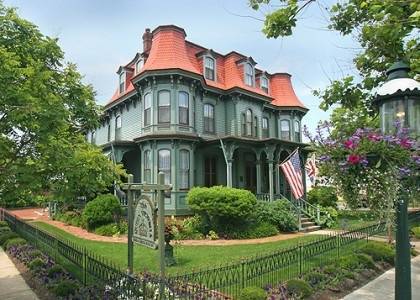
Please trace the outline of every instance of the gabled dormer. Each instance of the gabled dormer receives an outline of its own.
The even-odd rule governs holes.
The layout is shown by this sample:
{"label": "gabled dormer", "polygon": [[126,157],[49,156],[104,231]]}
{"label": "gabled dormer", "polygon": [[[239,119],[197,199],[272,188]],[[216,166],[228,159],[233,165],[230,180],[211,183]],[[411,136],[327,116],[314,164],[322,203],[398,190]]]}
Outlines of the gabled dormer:
{"label": "gabled dormer", "polygon": [[119,94],[123,94],[126,92],[128,85],[129,81],[132,77],[133,73],[133,68],[125,66],[120,66],[117,72],[118,76],[119,87],[118,92],[119,90]]}
{"label": "gabled dormer", "polygon": [[238,66],[242,67],[243,73],[244,84],[251,87],[255,87],[255,65],[257,64],[252,57],[246,57],[242,59],[241,59],[236,62]]}
{"label": "gabled dormer", "polygon": [[258,72],[256,75],[256,82],[258,83],[258,87],[267,94],[269,94],[269,76],[267,72],[265,71],[261,72]]}
{"label": "gabled dormer", "polygon": [[197,58],[199,58],[202,62],[203,70],[203,74],[206,80],[217,81],[217,66],[216,53],[211,49],[207,49],[196,54]]}

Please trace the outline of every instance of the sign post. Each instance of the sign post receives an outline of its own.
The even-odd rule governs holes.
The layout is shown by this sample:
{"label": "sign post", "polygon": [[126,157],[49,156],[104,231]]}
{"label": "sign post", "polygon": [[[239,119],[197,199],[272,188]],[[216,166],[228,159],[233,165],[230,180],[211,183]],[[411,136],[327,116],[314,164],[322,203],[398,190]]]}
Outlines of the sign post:
{"label": "sign post", "polygon": [[131,189],[131,185],[133,184],[133,175],[129,173],[128,178],[127,194],[128,204],[128,209],[127,207],[128,213],[128,264],[127,271],[128,275],[132,275],[133,273],[133,193]]}
{"label": "sign post", "polygon": [[[165,191],[163,189],[159,189],[158,192],[158,245],[160,260],[159,259],[160,265],[160,282],[159,286],[160,292],[160,297],[163,299],[162,297],[164,293],[164,284],[163,280],[165,276],[165,236],[164,238],[165,230],[165,222],[164,218],[165,214],[164,209],[164,195]],[[158,186],[164,186],[164,174],[159,172],[158,177]]]}

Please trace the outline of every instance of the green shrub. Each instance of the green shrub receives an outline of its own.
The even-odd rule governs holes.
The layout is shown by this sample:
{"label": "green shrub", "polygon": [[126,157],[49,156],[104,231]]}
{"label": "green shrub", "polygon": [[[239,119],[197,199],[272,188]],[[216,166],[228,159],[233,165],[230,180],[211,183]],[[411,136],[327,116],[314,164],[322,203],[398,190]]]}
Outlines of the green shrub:
{"label": "green shrub", "polygon": [[257,287],[248,287],[243,289],[242,290],[240,294],[239,299],[240,300],[263,300],[267,299],[267,295],[263,288]]}
{"label": "green shrub", "polygon": [[103,225],[96,228],[94,232],[99,235],[106,236],[112,236],[120,234],[120,232],[118,224],[114,223],[110,223],[112,224]]}
{"label": "green shrub", "polygon": [[76,211],[67,211],[63,213],[62,213],[57,216],[56,215],[56,219],[68,225],[76,226],[78,227],[82,226],[82,217],[80,212]]}
{"label": "green shrub", "polygon": [[415,227],[411,228],[411,233],[416,239],[420,239],[420,226]]}
{"label": "green shrub", "polygon": [[53,277],[57,274],[65,272],[64,271],[64,269],[61,265],[57,264],[48,269],[47,276],[51,278]]}
{"label": "green shrub", "polygon": [[256,203],[256,197],[250,191],[222,186],[214,186],[209,188],[205,187],[195,187],[190,190],[187,196],[188,203],[191,209],[202,216],[207,224],[212,224],[217,228],[231,225],[239,223],[245,218],[250,215]]}
{"label": "green shrub", "polygon": [[5,227],[9,227],[8,223],[5,221],[0,221],[0,228]]}
{"label": "green shrub", "polygon": [[298,279],[291,279],[293,280],[289,280],[286,284],[287,292],[289,295],[298,299],[304,299],[309,297],[312,293],[312,289],[311,287],[306,281]]}
{"label": "green shrub", "polygon": [[340,268],[338,267],[336,263],[330,263],[332,264],[325,265],[322,270],[323,270],[324,273],[330,275],[336,275],[340,272]]}
{"label": "green shrub", "polygon": [[312,204],[317,205],[319,205],[323,207],[330,207],[337,208],[337,203],[338,199],[335,187],[317,186],[308,191],[307,196],[307,201]]}
{"label": "green shrub", "polygon": [[30,257],[33,258],[42,257],[43,255],[44,254],[40,251],[41,250],[35,249],[29,253]]}
{"label": "green shrub", "polygon": [[121,206],[118,199],[114,196],[110,194],[100,195],[93,200],[87,203],[87,204],[83,211],[82,216],[83,223],[89,231],[102,225],[105,225],[114,222],[118,222],[121,215]]}
{"label": "green shrub", "polygon": [[287,199],[282,199],[272,202],[258,202],[254,209],[253,216],[257,222],[267,222],[272,224],[276,226],[279,230],[283,232],[287,232],[296,231],[298,228],[298,221],[295,214],[293,206]]}
{"label": "green shrub", "polygon": [[73,281],[67,280],[65,280],[58,283],[54,286],[52,290],[53,290],[54,294],[60,297],[67,297],[74,294],[78,287],[77,283]]}
{"label": "green shrub", "polygon": [[0,245],[4,247],[6,245],[4,245],[7,240],[19,237],[15,232],[6,232],[1,234],[0,235]]}
{"label": "green shrub", "polygon": [[195,215],[195,216],[184,219],[179,227],[179,231],[175,237],[175,239],[204,239],[204,234],[203,234],[205,231],[203,223],[202,225],[202,220],[199,215]]}
{"label": "green shrub", "polygon": [[359,260],[356,255],[353,254],[349,255],[343,256],[338,259],[338,265],[342,268],[348,270],[353,270],[359,268],[360,262],[359,264]]}
{"label": "green shrub", "polygon": [[375,267],[375,263],[373,259],[370,255],[363,253],[357,253],[356,256],[359,262],[360,266],[365,267],[363,268],[374,269]]}
{"label": "green shrub", "polygon": [[12,238],[7,240],[4,244],[4,248],[7,250],[15,246],[19,246],[26,245],[27,243],[27,241],[25,239],[18,237],[14,238]]}
{"label": "green shrub", "polygon": [[303,277],[303,281],[304,280],[312,286],[313,288],[327,281],[328,277],[326,274],[318,272],[308,272],[310,273],[306,273]]}
{"label": "green shrub", "polygon": [[327,227],[328,228],[329,228],[336,224],[338,217],[338,213],[336,209],[332,207],[324,207],[318,206],[320,210],[320,220],[318,223],[318,225]]}
{"label": "green shrub", "polygon": [[38,257],[39,258],[34,258],[28,265],[29,269],[34,270],[36,270],[40,268],[44,265],[44,260],[42,260],[42,259]]}
{"label": "green shrub", "polygon": [[8,227],[0,227],[0,235],[4,233],[11,232],[11,229]]}
{"label": "green shrub", "polygon": [[226,228],[222,231],[219,235],[225,238],[232,239],[246,239],[259,238],[276,235],[279,233],[276,226],[266,222],[258,223],[246,223],[246,221],[243,225],[234,227]]}
{"label": "green shrub", "polygon": [[388,263],[392,265],[394,264],[395,252],[395,248],[394,250],[391,246],[384,243],[376,242],[370,242],[362,247],[358,252],[366,254],[372,257],[374,261],[383,261]]}

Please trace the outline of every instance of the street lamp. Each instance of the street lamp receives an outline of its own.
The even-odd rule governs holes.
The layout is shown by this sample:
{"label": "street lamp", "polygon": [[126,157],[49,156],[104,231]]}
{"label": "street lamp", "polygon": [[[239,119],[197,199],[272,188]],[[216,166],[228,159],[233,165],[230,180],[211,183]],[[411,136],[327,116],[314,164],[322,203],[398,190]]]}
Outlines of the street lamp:
{"label": "street lamp", "polygon": [[[418,145],[420,134],[420,83],[408,76],[410,69],[408,65],[401,61],[395,63],[387,70],[388,79],[378,90],[374,103],[379,109],[379,113],[381,130],[384,134],[391,133],[395,128],[394,124],[397,120],[401,122],[401,127],[408,128],[410,136],[416,139]],[[411,280],[410,249],[408,223],[408,195],[403,190],[396,205],[396,221],[397,225],[396,236],[395,292],[395,299],[402,300],[411,300]]]}

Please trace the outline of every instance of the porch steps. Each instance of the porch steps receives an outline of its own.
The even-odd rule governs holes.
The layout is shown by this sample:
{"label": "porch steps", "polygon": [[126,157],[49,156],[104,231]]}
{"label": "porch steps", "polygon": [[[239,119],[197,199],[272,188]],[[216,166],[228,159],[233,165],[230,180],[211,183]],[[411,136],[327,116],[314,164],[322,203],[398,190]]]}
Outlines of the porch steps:
{"label": "porch steps", "polygon": [[321,229],[321,227],[314,222],[309,218],[305,216],[302,215],[301,218],[301,227],[303,227],[299,230],[302,232],[308,233],[309,232],[316,231]]}

